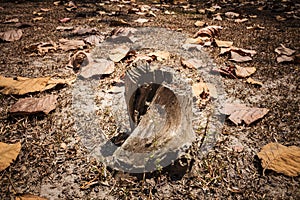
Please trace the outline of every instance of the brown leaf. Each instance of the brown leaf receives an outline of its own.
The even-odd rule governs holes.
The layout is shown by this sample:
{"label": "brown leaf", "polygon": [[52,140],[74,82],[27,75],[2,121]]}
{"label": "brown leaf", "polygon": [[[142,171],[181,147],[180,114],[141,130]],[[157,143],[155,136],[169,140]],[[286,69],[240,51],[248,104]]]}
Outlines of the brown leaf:
{"label": "brown leaf", "polygon": [[111,51],[109,55],[109,57],[112,61],[117,62],[121,61],[124,57],[125,58],[128,53],[129,53],[130,49],[130,48],[125,45],[122,45],[112,50]]}
{"label": "brown leaf", "polygon": [[290,146],[288,147],[278,143],[270,143],[266,145],[265,145],[257,155],[262,161],[262,167],[265,169],[270,169],[275,171],[278,173],[282,173],[288,176],[296,176],[300,175],[300,148],[296,146]]}
{"label": "brown leaf", "polygon": [[250,61],[253,59],[249,56],[243,56],[238,53],[234,51],[229,52],[231,53],[231,58],[229,60],[237,62],[245,62]]}
{"label": "brown leaf", "polygon": [[192,59],[184,60],[186,59],[181,59],[181,63],[183,67],[186,67],[190,69],[197,69],[201,67],[202,65],[203,67],[203,61],[198,59]]}
{"label": "brown leaf", "polygon": [[226,12],[225,15],[226,17],[234,19],[232,18],[236,18],[240,16],[240,14],[233,12]]}
{"label": "brown leaf", "polygon": [[206,25],[206,22],[202,21],[197,21],[193,24],[197,27],[202,27]]}
{"label": "brown leaf", "polygon": [[247,83],[255,85],[260,86],[260,87],[263,86],[263,83],[259,81],[257,81],[251,78],[248,78],[246,81]]}
{"label": "brown leaf", "polygon": [[70,84],[75,80],[73,79],[53,79],[49,77],[39,78],[28,78],[22,77],[12,78],[8,78],[1,76],[0,77],[0,88],[4,88],[0,91],[3,94],[12,94],[21,95],[33,92],[42,91],[44,91],[50,89],[54,87],[58,84]]}
{"label": "brown leaf", "polygon": [[9,42],[16,41],[20,39],[21,39],[22,35],[22,30],[18,29],[19,30],[11,30],[4,32],[0,32],[0,40],[6,41]]}
{"label": "brown leaf", "polygon": [[286,21],[286,18],[284,17],[279,16],[281,15],[277,15],[276,18],[277,21]]}
{"label": "brown leaf", "polygon": [[36,17],[32,19],[34,21],[32,22],[40,21],[44,18],[42,17]]}
{"label": "brown leaf", "polygon": [[242,23],[248,21],[248,19],[246,18],[242,18],[244,19],[235,19],[234,21],[237,23]]}
{"label": "brown leaf", "polygon": [[64,19],[60,19],[58,20],[62,23],[65,23],[71,21],[71,18],[62,18]]}
{"label": "brown leaf", "polygon": [[73,31],[71,32],[75,35],[82,35],[96,33],[99,31],[95,28],[90,28],[78,27]]}
{"label": "brown leaf", "polygon": [[245,49],[232,46],[228,48],[221,48],[220,56],[221,55],[226,54],[232,52],[232,51],[237,53],[243,56],[254,56],[257,52],[254,50],[249,50]]}
{"label": "brown leaf", "polygon": [[206,82],[205,84],[202,80],[201,82],[194,83],[192,87],[193,95],[193,96],[198,97],[202,94],[205,93],[207,93],[208,95],[209,91],[209,90],[206,84]]}
{"label": "brown leaf", "polygon": [[30,194],[24,194],[26,195],[18,196],[17,196],[15,200],[48,200],[45,198],[34,195]]}
{"label": "brown leaf", "polygon": [[10,112],[10,113],[17,114],[22,114],[26,115],[29,114],[33,114],[43,112],[46,114],[48,114],[48,113],[56,108],[57,100],[58,96],[54,95],[47,95],[47,96],[39,98],[26,98],[20,99],[11,107]]}
{"label": "brown leaf", "polygon": [[59,31],[70,31],[74,29],[74,27],[72,26],[60,26],[56,27],[56,30]]}
{"label": "brown leaf", "polygon": [[80,49],[82,49],[85,45],[84,41],[80,40],[70,40],[62,38],[63,39],[59,39],[60,45],[59,43],[59,48],[65,51]]}
{"label": "brown leaf", "polygon": [[170,53],[167,51],[157,51],[155,52],[149,53],[148,56],[153,56],[159,61],[168,60],[170,57]]}
{"label": "brown leaf", "polygon": [[148,19],[140,18],[139,18],[136,20],[133,21],[141,24],[145,23],[149,21]]}
{"label": "brown leaf", "polygon": [[235,73],[237,77],[239,77],[244,78],[249,76],[253,74],[254,72],[255,74],[256,68],[254,67],[241,67],[237,65],[235,67]]}
{"label": "brown leaf", "polygon": [[199,36],[202,37],[206,36],[211,37],[213,37],[219,34],[220,30],[222,30],[222,27],[220,26],[208,26],[203,28],[202,28],[194,35],[194,39],[195,38]]}
{"label": "brown leaf", "polygon": [[91,45],[95,45],[96,46],[100,44],[100,43],[104,41],[105,37],[101,35],[92,35],[87,37],[83,40],[86,42]]}
{"label": "brown leaf", "polygon": [[281,54],[285,55],[290,56],[296,52],[296,51],[286,47],[282,44],[281,45],[281,46],[276,48],[275,51],[277,53],[280,55],[283,55]]}
{"label": "brown leaf", "polygon": [[230,115],[229,118],[231,121],[237,125],[241,123],[243,121],[248,125],[261,118],[268,113],[269,109],[264,108],[248,107],[246,105],[242,104],[225,104],[224,108],[221,112],[227,115]]}
{"label": "brown leaf", "polygon": [[285,55],[281,55],[277,57],[276,60],[278,63],[286,62],[290,62],[294,61],[294,58],[290,56]]}
{"label": "brown leaf", "polygon": [[111,61],[104,59],[94,59],[96,60],[92,60],[92,62],[89,62],[87,66],[82,67],[82,69],[80,73],[81,76],[85,78],[89,78],[95,76],[97,76],[105,74],[110,74],[114,72],[115,66],[113,61]]}
{"label": "brown leaf", "polygon": [[8,167],[17,157],[21,149],[21,144],[22,143],[18,142],[14,144],[8,144],[0,142],[0,171],[2,171]]}
{"label": "brown leaf", "polygon": [[214,40],[218,47],[226,47],[224,48],[230,47],[234,44],[233,43],[232,41],[225,41],[214,39],[216,40]]}
{"label": "brown leaf", "polygon": [[17,18],[12,18],[12,19],[4,21],[3,23],[7,24],[12,23],[18,23],[19,21],[19,19]]}
{"label": "brown leaf", "polygon": [[199,37],[195,38],[186,38],[188,39],[184,42],[187,44],[198,44],[203,45],[206,43],[204,42],[210,41],[210,38],[208,37]]}

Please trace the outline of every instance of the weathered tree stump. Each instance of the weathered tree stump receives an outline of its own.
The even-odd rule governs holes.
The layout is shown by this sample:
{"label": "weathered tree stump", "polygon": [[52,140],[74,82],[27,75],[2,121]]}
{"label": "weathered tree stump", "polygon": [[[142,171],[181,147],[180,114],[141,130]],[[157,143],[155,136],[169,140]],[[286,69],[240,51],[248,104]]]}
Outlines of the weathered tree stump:
{"label": "weathered tree stump", "polygon": [[143,63],[143,65],[128,71],[125,81],[125,95],[132,131],[130,135],[120,147],[115,151],[113,156],[117,167],[135,172],[153,171],[160,167],[164,167],[172,163],[186,148],[190,146],[195,137],[192,125],[192,93],[191,88],[186,82],[182,80],[167,68],[163,68],[153,70],[148,64]]}

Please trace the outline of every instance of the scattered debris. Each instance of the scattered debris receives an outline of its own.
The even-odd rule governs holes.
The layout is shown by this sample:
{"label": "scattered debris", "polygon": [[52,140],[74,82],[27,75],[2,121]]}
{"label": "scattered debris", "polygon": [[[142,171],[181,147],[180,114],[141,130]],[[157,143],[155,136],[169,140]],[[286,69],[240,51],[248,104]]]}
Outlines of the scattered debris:
{"label": "scattered debris", "polygon": [[152,57],[153,56],[159,61],[168,60],[170,57],[170,53],[167,51],[157,51],[150,53],[147,55]]}
{"label": "scattered debris", "polygon": [[220,26],[208,26],[203,28],[202,28],[194,35],[194,39],[195,38],[199,36],[202,37],[206,36],[211,37],[213,37],[219,34],[220,30],[222,30],[222,27]]}
{"label": "scattered debris", "polygon": [[70,40],[62,38],[63,39],[59,39],[59,44],[58,48],[63,50],[66,51],[79,49],[83,49],[85,46],[86,45],[84,41],[82,40]]}
{"label": "scattered debris", "polygon": [[264,86],[263,85],[263,83],[259,81],[257,81],[251,78],[248,78],[246,81],[247,83],[259,86],[260,87]]}

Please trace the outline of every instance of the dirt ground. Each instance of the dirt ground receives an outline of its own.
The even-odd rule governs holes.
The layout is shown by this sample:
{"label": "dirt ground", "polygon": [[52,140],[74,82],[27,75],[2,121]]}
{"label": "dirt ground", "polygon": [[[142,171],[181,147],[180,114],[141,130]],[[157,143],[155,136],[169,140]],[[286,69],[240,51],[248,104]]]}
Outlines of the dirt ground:
{"label": "dirt ground", "polygon": [[[188,169],[181,170],[171,166],[153,173],[141,174],[129,174],[110,169],[88,154],[86,148],[82,145],[74,127],[74,119],[72,119],[72,85],[52,89],[48,91],[20,96],[0,94],[0,141],[7,143],[21,142],[22,148],[18,157],[11,166],[0,173],[0,199],[11,199],[24,194],[32,194],[51,199],[257,199],[300,199],[300,177],[289,177],[270,170],[263,170],[257,154],[263,146],[271,142],[278,142],[287,146],[293,145],[300,146],[299,105],[299,64],[291,63],[277,63],[275,49],[282,44],[300,53],[299,28],[300,4],[295,1],[212,1],[191,1],[190,9],[182,8],[188,3],[178,4],[161,4],[148,1],[136,1],[138,5],[146,4],[157,9],[150,21],[141,25],[135,22],[140,16],[128,12],[130,8],[138,6],[120,1],[105,1],[97,3],[93,1],[76,1],[77,9],[70,12],[65,9],[64,1],[55,7],[52,1],[16,1],[12,2],[0,1],[0,33],[17,27],[15,23],[3,23],[9,19],[18,18],[20,22],[32,24],[21,28],[24,34],[20,40],[12,42],[1,42],[0,75],[11,77],[21,76],[28,77],[50,76],[60,78],[65,78],[75,74],[66,68],[70,53],[60,50],[41,56],[27,51],[26,47],[35,43],[52,41],[57,42],[61,38],[83,38],[67,32],[56,31],[57,26],[87,26],[97,28],[103,36],[108,36],[114,28],[123,26],[140,27],[162,27],[191,36],[199,29],[193,24],[198,20],[204,21],[209,25],[218,25],[224,27],[218,39],[233,41],[235,46],[247,49],[255,49],[257,53],[250,62],[238,64],[243,67],[250,66],[256,67],[257,72],[251,77],[263,82],[262,88],[245,83],[245,79],[236,79],[225,76],[221,77],[228,98],[248,105],[271,109],[264,118],[248,126],[243,124],[236,126],[227,119],[215,145],[204,157],[199,157],[200,152],[194,147],[190,150],[190,159],[180,160],[188,165]],[[38,97],[47,94],[55,94],[59,95],[57,108],[48,115],[13,116],[8,113],[9,109],[19,98],[32,96]],[[249,19],[246,23],[237,23],[224,17],[222,21],[213,20],[214,13],[236,12]],[[233,65],[226,56],[219,56],[219,49],[215,47],[204,48],[218,66]],[[209,8],[217,4],[222,8],[214,12],[199,13],[199,9]],[[41,12],[42,19],[33,22],[33,18],[40,17],[33,12],[40,12],[40,8],[51,8],[46,12]],[[262,25],[264,29],[246,29],[247,26]],[[71,18],[70,22],[62,24],[58,20],[67,17]],[[275,20],[278,15],[286,17],[285,21]],[[242,151],[235,151],[236,146],[242,147]],[[166,10],[175,14],[166,14]],[[248,18],[255,14],[257,18]],[[121,19],[129,23],[122,24]]]}

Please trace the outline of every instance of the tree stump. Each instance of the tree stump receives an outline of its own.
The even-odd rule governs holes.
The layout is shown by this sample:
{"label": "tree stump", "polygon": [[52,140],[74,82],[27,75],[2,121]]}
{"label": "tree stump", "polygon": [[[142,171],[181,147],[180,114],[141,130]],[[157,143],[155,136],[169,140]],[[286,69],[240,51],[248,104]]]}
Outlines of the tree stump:
{"label": "tree stump", "polygon": [[120,147],[116,149],[113,155],[116,167],[127,171],[139,173],[147,171],[153,171],[170,164],[179,157],[184,150],[190,146],[195,137],[192,125],[192,91],[189,85],[168,68],[152,69],[148,63],[143,64],[127,72],[125,80],[125,96],[128,112],[130,116],[130,123],[132,131],[130,135]]}

